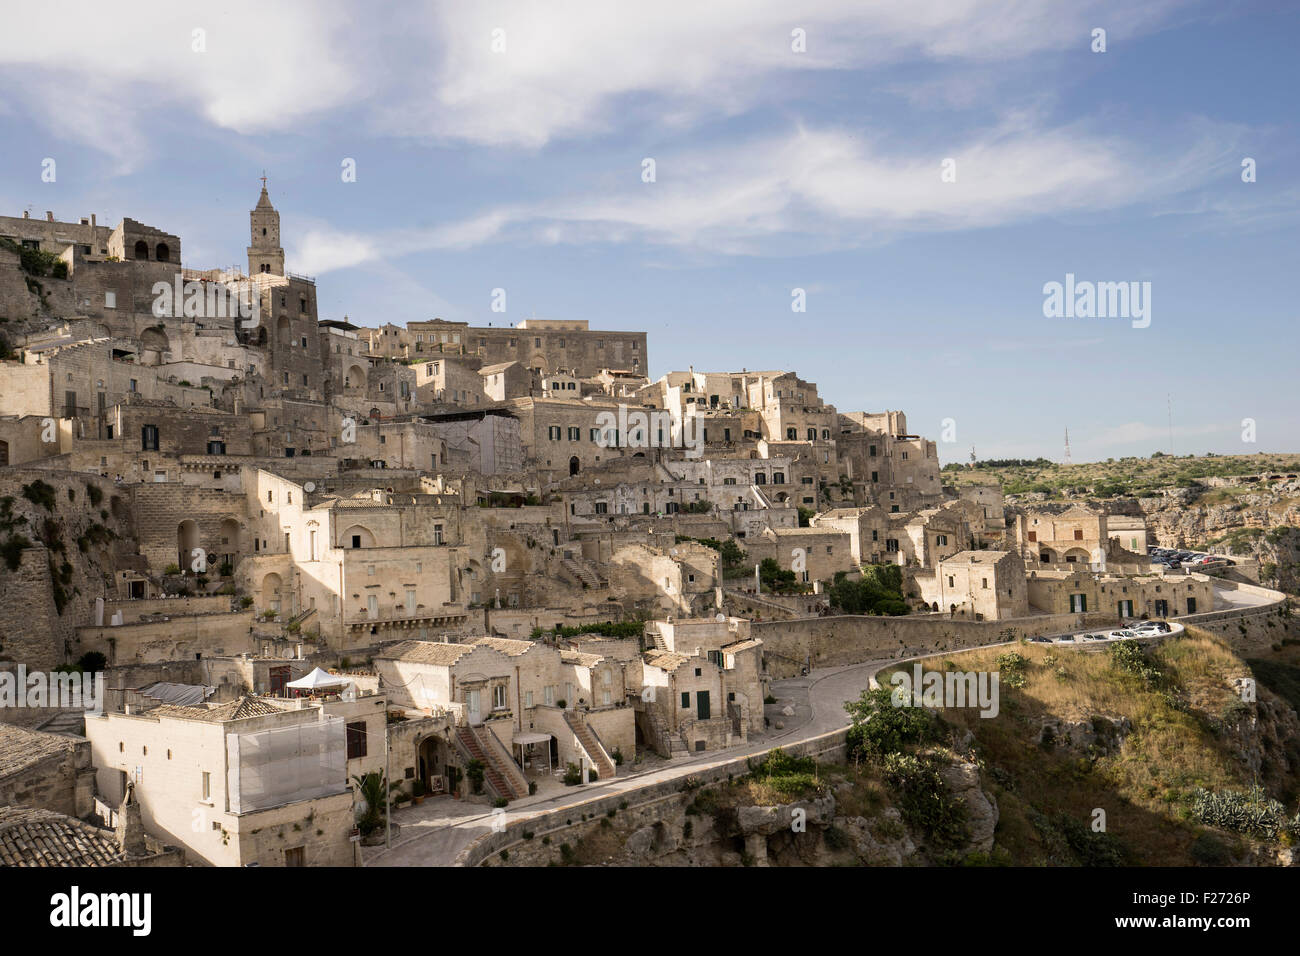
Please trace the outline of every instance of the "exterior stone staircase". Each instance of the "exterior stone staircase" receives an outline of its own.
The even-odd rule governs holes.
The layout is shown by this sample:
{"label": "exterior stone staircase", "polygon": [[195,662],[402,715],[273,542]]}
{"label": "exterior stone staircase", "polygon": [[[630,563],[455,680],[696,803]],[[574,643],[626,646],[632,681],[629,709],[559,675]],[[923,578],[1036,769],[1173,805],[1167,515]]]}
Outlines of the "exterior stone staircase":
{"label": "exterior stone staircase", "polygon": [[592,563],[582,558],[566,556],[561,559],[561,566],[572,575],[588,589],[600,589],[608,587],[608,580],[603,577]]}
{"label": "exterior stone staircase", "polygon": [[616,765],[603,746],[593,728],[583,722],[581,718],[565,710],[563,717],[566,724],[574,734],[579,745],[586,755],[600,780],[611,779],[616,776]]}
{"label": "exterior stone staircase", "polygon": [[83,710],[63,710],[36,728],[45,732],[79,737],[84,736],[85,719]]}
{"label": "exterior stone staircase", "polygon": [[[468,759],[478,759],[484,766],[484,781],[495,794],[508,800],[518,799],[528,794],[526,783],[520,792],[516,782],[512,783],[510,771],[502,765],[500,755],[489,745],[485,745],[473,727],[463,725],[456,728],[456,740],[464,756]],[[515,769],[522,780],[522,774]],[[484,731],[490,735],[492,731]]]}

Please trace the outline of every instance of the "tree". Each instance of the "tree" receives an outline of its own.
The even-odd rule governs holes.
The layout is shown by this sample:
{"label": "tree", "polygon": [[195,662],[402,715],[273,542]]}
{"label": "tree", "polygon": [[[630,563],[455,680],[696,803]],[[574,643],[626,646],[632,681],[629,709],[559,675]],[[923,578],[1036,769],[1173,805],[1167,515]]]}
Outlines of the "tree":
{"label": "tree", "polygon": [[893,690],[889,685],[873,689],[864,690],[858,700],[845,702],[844,707],[851,717],[851,725],[847,733],[848,753],[851,758],[879,758],[889,754],[902,752],[905,747],[930,741],[937,737],[938,727],[936,717],[931,711],[921,707],[895,706],[892,699]]}
{"label": "tree", "polygon": [[376,770],[362,775],[353,777],[353,781],[366,804],[366,808],[358,823],[363,834],[371,832],[380,825],[386,812],[386,798],[401,785],[388,783],[382,773]]}
{"label": "tree", "polygon": [[864,614],[898,616],[907,614],[910,610],[902,594],[902,572],[898,565],[866,565],[862,567],[862,577],[856,581],[848,580],[843,572],[838,573],[827,593],[832,607],[847,614]]}

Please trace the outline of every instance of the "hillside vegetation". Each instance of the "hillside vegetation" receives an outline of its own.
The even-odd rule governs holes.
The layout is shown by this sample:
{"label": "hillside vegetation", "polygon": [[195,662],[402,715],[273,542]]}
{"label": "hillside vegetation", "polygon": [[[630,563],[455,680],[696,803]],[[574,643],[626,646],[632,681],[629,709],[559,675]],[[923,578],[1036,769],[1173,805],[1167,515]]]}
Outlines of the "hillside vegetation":
{"label": "hillside vegetation", "polygon": [[[1291,702],[1296,694],[1296,669],[1263,662],[1256,672],[1216,637],[1194,630],[1151,648],[1127,641],[1094,654],[1023,644],[1015,653],[985,649],[933,660],[926,670],[1001,671],[1001,713],[984,719],[973,709],[939,711],[941,723],[959,740],[968,732],[987,788],[1000,808],[994,859],[1019,864],[1102,864],[1179,865],[1277,862],[1299,840],[1300,722]],[[1258,682],[1258,702],[1243,702],[1238,680],[1254,675]],[[1105,812],[1105,832],[1093,830],[1097,809]]]}
{"label": "hillside vegetation", "polygon": [[946,484],[961,485],[1002,483],[1004,494],[1042,493],[1054,496],[1091,495],[1095,497],[1144,496],[1165,488],[1195,486],[1198,479],[1213,477],[1254,476],[1263,474],[1300,475],[1300,454],[1282,454],[1171,456],[1158,453],[1150,458],[1128,457],[1098,462],[1064,465],[1043,459],[1031,460],[994,460],[977,462],[973,468],[954,463],[943,467],[943,479]]}

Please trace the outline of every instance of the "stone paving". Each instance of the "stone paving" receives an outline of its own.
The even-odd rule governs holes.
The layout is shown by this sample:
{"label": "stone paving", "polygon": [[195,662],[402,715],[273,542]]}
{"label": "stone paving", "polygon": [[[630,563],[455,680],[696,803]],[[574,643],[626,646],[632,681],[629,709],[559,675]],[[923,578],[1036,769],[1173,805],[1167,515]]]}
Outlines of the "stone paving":
{"label": "stone paving", "polygon": [[[753,737],[745,745],[671,760],[656,759],[645,770],[634,767],[612,780],[567,789],[559,795],[540,794],[513,802],[503,812],[505,821],[511,823],[567,806],[576,807],[595,799],[620,793],[630,793],[649,785],[686,776],[701,769],[815,737],[845,726],[849,722],[842,703],[858,696],[879,668],[890,661],[883,660],[813,671],[812,675],[773,682],[772,692],[778,703],[764,707],[770,723],[783,722],[784,728]],[[480,836],[490,832],[495,812],[489,805],[446,797],[427,799],[423,805],[395,811],[392,820],[402,828],[391,850],[381,847],[363,847],[363,866],[444,866],[452,864],[459,852]],[[786,706],[794,709],[794,715],[784,714]]]}

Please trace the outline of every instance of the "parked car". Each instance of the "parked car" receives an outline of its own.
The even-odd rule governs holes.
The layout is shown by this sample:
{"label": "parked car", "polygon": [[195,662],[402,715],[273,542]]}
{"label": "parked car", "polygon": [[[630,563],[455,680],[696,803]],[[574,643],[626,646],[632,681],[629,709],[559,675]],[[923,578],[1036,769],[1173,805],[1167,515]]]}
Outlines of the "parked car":
{"label": "parked car", "polygon": [[1035,636],[1037,637],[1032,637],[1028,640],[1033,643],[1045,643],[1049,644],[1053,642],[1050,638],[1039,636]]}
{"label": "parked car", "polygon": [[1066,635],[1056,638],[1057,642],[1066,643],[1072,643],[1076,641],[1073,635]]}
{"label": "parked car", "polygon": [[1103,641],[1107,639],[1106,635],[1102,634],[1087,634],[1082,636],[1085,641]]}
{"label": "parked car", "polygon": [[1139,636],[1135,631],[1128,629],[1122,629],[1120,630],[1115,630],[1110,632],[1108,636],[1111,639],[1132,639]]}

